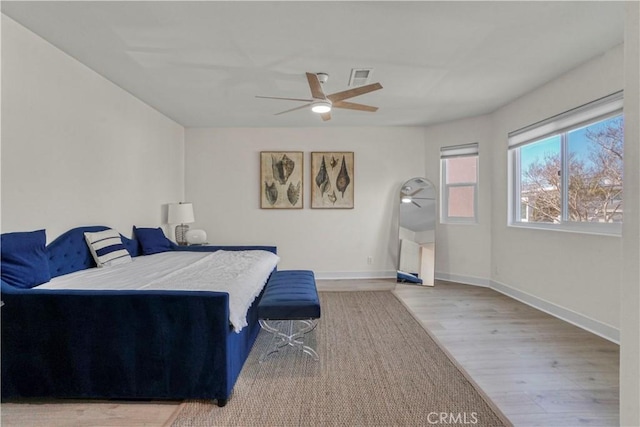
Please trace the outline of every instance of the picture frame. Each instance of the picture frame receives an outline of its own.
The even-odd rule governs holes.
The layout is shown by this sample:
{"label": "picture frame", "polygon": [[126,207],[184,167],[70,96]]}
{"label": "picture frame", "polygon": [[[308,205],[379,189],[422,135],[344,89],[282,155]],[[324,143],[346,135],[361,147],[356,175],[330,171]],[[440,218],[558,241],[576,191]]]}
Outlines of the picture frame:
{"label": "picture frame", "polygon": [[354,209],[354,152],[311,152],[311,208],[332,209]]}
{"label": "picture frame", "polygon": [[304,161],[303,152],[299,151],[265,151],[260,153],[260,207],[263,209],[303,209],[304,191]]}

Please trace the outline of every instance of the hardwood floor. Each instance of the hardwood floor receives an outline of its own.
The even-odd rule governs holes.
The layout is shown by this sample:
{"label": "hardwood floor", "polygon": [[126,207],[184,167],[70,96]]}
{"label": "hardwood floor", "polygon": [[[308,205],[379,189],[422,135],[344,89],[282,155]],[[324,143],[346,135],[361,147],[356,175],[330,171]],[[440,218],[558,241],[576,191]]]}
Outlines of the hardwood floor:
{"label": "hardwood floor", "polygon": [[619,426],[619,346],[606,340],[512,299],[490,289],[447,282],[437,282],[433,288],[398,284],[394,292],[512,422],[516,426]]}
{"label": "hardwood floor", "polygon": [[[392,289],[433,336],[512,422],[516,426],[619,426],[619,346],[487,288],[437,281],[435,287],[398,284],[391,280],[333,280],[317,282],[319,291],[347,290],[352,291]],[[6,403],[1,405],[1,426],[168,426],[180,404],[173,402],[135,403],[123,402],[40,401],[25,403]]]}

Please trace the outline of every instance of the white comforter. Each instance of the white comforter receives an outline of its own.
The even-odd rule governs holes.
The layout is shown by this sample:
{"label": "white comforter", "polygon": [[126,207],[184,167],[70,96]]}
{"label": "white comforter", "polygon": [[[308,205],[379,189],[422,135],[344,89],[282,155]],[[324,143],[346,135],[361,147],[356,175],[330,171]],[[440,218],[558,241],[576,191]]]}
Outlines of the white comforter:
{"label": "white comforter", "polygon": [[246,316],[249,308],[264,286],[270,273],[278,263],[279,257],[271,252],[259,250],[239,251],[226,251],[220,250],[212,253],[190,252],[167,252],[133,258],[133,262],[109,267],[88,269],[53,278],[50,282],[37,287],[43,289],[126,290],[178,290],[227,292],[229,296],[230,321],[237,333],[247,324]]}

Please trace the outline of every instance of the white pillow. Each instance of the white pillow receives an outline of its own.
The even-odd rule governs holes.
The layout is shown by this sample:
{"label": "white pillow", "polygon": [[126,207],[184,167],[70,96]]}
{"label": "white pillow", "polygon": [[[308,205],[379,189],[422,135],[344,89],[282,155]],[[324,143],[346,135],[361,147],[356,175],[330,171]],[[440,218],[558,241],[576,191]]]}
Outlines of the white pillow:
{"label": "white pillow", "polygon": [[119,233],[113,229],[109,229],[104,231],[91,233],[85,231],[84,236],[93,257],[98,267],[110,266],[133,261],[130,254],[122,243]]}

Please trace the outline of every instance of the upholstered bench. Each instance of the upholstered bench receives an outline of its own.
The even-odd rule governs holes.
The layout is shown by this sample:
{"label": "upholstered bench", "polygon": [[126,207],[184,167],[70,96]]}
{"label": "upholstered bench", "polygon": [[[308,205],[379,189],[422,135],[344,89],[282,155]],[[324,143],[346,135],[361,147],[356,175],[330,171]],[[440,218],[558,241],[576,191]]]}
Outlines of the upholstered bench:
{"label": "upholstered bench", "polygon": [[287,346],[299,348],[315,360],[320,360],[317,352],[311,347],[304,344],[304,336],[316,327],[321,314],[321,309],[313,271],[307,270],[285,270],[274,272],[267,283],[266,287],[258,307],[258,316],[261,327],[274,335],[269,346],[260,357],[260,362],[264,361],[268,356]]}

